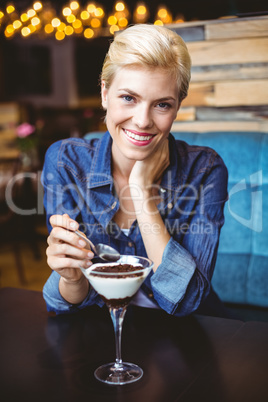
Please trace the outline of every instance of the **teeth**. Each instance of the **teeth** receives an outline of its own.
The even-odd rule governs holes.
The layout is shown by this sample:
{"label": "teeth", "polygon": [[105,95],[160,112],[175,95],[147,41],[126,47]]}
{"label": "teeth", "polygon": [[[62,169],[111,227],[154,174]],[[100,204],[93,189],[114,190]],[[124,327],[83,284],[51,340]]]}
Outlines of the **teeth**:
{"label": "teeth", "polygon": [[146,141],[151,139],[152,137],[152,135],[145,136],[141,136],[133,133],[127,130],[124,130],[125,132],[129,137],[138,141]]}

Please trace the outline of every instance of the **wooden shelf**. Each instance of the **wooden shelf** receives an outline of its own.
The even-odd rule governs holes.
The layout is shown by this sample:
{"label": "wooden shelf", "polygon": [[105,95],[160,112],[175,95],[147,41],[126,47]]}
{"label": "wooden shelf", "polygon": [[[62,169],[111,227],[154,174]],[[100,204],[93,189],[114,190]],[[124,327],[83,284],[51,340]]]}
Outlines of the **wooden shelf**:
{"label": "wooden shelf", "polygon": [[[258,16],[256,17],[222,19],[169,25],[168,27],[176,31],[185,40],[192,59],[192,79],[190,84],[188,97],[183,101],[181,110],[178,114],[174,127],[179,127],[188,130],[193,127],[198,131],[219,127],[224,127],[223,130],[234,127],[242,127],[247,131],[257,130],[268,131],[267,125],[268,93],[268,16]],[[251,108],[255,110],[245,110],[241,114],[241,108]],[[206,120],[204,110],[209,109]],[[221,108],[221,117],[219,121],[219,108]],[[224,116],[224,107],[226,111]]]}

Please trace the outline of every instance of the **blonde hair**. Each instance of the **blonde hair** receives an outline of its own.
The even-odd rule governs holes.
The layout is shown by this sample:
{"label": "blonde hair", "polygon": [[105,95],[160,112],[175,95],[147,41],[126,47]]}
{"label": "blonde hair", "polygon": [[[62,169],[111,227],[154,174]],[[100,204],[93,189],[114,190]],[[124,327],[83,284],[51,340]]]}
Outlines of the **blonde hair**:
{"label": "blonde hair", "polygon": [[138,24],[128,28],[116,35],[104,60],[101,76],[101,80],[103,80],[107,89],[109,88],[118,69],[130,66],[143,66],[149,68],[160,68],[164,69],[176,78],[178,85],[180,102],[187,96],[191,74],[191,60],[186,45],[180,36],[173,31],[162,26],[146,24]]}

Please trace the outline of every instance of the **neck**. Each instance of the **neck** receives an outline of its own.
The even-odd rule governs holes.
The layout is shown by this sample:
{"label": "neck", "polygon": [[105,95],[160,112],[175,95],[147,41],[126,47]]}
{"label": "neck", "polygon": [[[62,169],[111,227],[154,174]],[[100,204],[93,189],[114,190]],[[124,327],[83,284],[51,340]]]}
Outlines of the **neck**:
{"label": "neck", "polygon": [[129,177],[133,167],[136,161],[125,158],[120,155],[120,158],[118,157],[119,155],[115,155],[112,150],[112,175],[115,176],[119,176],[128,180]]}
{"label": "neck", "polygon": [[114,159],[112,162],[112,172],[113,176],[119,176],[128,180],[129,177],[132,169],[134,165],[135,161],[130,161],[130,163],[122,164],[118,164]]}

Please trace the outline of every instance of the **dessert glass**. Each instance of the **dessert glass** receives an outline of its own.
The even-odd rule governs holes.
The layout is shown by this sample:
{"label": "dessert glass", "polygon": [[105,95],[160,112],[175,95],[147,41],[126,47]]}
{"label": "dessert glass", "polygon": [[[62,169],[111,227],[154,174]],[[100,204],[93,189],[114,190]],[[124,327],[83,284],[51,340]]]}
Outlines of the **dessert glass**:
{"label": "dessert glass", "polygon": [[[140,379],[143,374],[143,370],[138,366],[132,363],[123,362],[121,356],[121,337],[124,318],[129,303],[141,286],[153,267],[153,262],[149,259],[144,257],[123,255],[116,263],[102,263],[94,264],[88,269],[81,269],[83,273],[89,281],[91,285],[99,294],[105,302],[109,310],[114,327],[116,350],[116,357],[115,362],[106,364],[99,367],[95,370],[94,374],[97,379],[105,383],[113,385],[121,385],[131,383]],[[137,267],[136,271],[126,272],[94,272],[93,269],[103,266],[115,266],[122,264],[128,264]]]}

